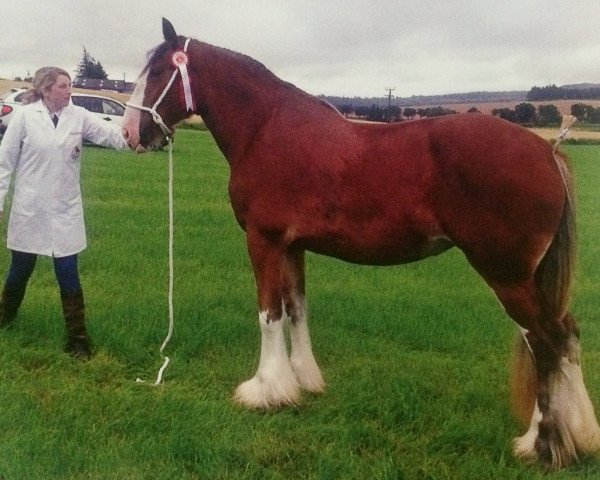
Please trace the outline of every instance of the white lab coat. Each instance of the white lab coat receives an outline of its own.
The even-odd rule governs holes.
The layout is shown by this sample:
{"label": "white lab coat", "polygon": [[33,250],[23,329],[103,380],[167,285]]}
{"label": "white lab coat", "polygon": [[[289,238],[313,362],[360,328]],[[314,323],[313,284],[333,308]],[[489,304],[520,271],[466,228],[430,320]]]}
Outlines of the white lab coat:
{"label": "white lab coat", "polygon": [[70,104],[62,110],[56,129],[45,106],[41,100],[17,109],[0,144],[0,207],[2,211],[12,175],[14,173],[14,191],[7,236],[7,245],[9,249],[50,256],[61,257],[78,253],[86,248],[86,238],[80,182],[82,143],[84,139],[100,145],[122,149],[129,148],[119,126],[103,121],[81,107]]}

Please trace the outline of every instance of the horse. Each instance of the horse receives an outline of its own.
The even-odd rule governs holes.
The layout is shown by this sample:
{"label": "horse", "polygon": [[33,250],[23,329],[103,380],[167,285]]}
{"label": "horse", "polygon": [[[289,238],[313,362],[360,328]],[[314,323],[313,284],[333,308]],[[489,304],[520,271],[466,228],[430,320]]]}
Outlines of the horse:
{"label": "horse", "polygon": [[[538,462],[550,469],[558,469],[600,449],[600,428],[582,376],[578,325],[569,310],[575,255],[575,207],[571,173],[565,156],[532,132],[493,116],[471,113],[385,124],[352,122],[340,114],[333,106],[278,78],[261,63],[245,55],[177,35],[170,21],[163,19],[164,42],[149,53],[149,60],[139,76],[122,124],[131,148],[141,152],[163,142],[178,121],[199,113],[230,167],[229,194],[235,218],[245,232],[248,251],[256,281],[261,342],[257,374],[237,387],[233,400],[247,408],[264,409],[299,403],[301,390],[324,392],[325,383],[311,346],[305,289],[305,251],[366,265],[394,265],[417,261],[457,247],[489,286],[520,331],[514,347],[513,392],[515,410],[525,423],[526,432],[512,442],[515,456],[527,462]],[[291,347],[288,355],[285,335],[288,327]]]}

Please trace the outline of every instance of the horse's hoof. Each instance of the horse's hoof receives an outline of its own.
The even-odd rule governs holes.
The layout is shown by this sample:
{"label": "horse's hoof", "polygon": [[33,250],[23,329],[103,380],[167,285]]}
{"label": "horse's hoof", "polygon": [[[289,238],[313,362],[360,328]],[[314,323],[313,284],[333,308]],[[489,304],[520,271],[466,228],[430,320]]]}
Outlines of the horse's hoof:
{"label": "horse's hoof", "polygon": [[326,385],[319,368],[316,363],[307,365],[296,362],[292,359],[291,362],[293,372],[298,382],[302,388],[312,393],[319,394],[324,393]]}
{"label": "horse's hoof", "polygon": [[13,324],[16,317],[16,313],[12,314],[5,312],[0,312],[0,329],[9,329]]}
{"label": "horse's hoof", "polygon": [[515,457],[526,463],[535,463],[538,459],[538,455],[535,446],[535,436],[528,433],[520,437],[513,439],[513,453]]}
{"label": "horse's hoof", "polygon": [[300,390],[298,385],[295,381],[284,384],[277,382],[268,382],[255,376],[251,379],[239,385],[234,394],[233,398],[236,403],[251,409],[264,409],[275,408],[287,405],[298,404],[300,397]]}
{"label": "horse's hoof", "polygon": [[69,338],[65,346],[65,353],[67,353],[74,358],[81,361],[85,361],[89,360],[92,356],[92,351],[90,342],[88,337],[74,338]]}

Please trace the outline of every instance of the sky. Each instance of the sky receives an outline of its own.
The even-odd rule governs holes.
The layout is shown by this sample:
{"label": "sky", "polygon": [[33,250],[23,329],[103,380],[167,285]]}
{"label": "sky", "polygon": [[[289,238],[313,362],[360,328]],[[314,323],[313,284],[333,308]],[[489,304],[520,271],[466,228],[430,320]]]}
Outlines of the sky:
{"label": "sky", "polygon": [[485,91],[529,90],[532,86],[559,85],[585,82],[600,83],[600,0],[590,0],[335,0],[2,0],[0,4],[0,78],[32,75],[41,66],[55,65],[74,73],[82,58],[84,45],[90,55],[102,64],[111,79],[134,81],[144,65],[147,51],[162,42],[161,17],[168,17],[179,34],[246,54],[261,62],[279,77],[314,95],[383,97],[391,87],[395,97]]}

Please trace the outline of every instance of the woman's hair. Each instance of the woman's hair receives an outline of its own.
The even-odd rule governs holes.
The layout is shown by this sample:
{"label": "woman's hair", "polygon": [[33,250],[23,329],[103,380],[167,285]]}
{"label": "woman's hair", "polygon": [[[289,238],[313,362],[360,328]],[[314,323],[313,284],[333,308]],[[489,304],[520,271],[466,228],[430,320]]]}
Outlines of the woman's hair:
{"label": "woman's hair", "polygon": [[71,79],[70,75],[63,69],[56,67],[43,67],[35,72],[32,85],[27,92],[23,95],[22,102],[24,104],[32,103],[42,98],[43,98],[43,91],[53,85],[61,74]]}

